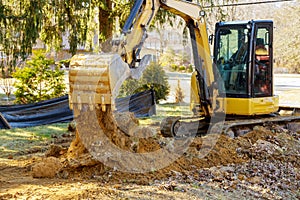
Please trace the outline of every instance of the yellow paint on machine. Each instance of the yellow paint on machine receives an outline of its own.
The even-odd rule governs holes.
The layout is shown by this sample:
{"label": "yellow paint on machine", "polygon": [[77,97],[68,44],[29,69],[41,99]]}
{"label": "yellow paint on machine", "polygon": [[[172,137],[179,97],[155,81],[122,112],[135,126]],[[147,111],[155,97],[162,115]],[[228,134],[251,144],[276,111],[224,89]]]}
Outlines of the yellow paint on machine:
{"label": "yellow paint on machine", "polygon": [[227,97],[226,99],[222,98],[218,98],[219,101],[221,105],[225,105],[226,113],[226,114],[241,115],[249,115],[247,116],[254,115],[260,115],[273,113],[279,110],[279,97],[277,96],[271,96],[273,97],[268,97],[248,98],[231,98]]}

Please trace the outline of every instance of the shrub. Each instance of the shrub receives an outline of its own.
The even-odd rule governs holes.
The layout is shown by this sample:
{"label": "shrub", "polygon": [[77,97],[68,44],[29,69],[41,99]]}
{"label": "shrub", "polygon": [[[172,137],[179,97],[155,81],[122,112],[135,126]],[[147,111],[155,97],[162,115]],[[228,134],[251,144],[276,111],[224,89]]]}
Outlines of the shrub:
{"label": "shrub", "polygon": [[180,80],[178,79],[177,87],[176,90],[175,99],[175,103],[179,103],[183,102],[184,96],[184,94],[180,85]]}
{"label": "shrub", "polygon": [[187,68],[183,65],[180,65],[179,67],[179,71],[185,71],[186,69]]}
{"label": "shrub", "polygon": [[119,95],[120,96],[127,96],[139,92],[152,89],[154,90],[156,99],[156,103],[157,103],[162,99],[166,99],[167,95],[169,94],[170,88],[165,72],[161,66],[157,63],[152,62],[146,69],[143,74],[143,75],[140,80],[137,80],[129,79],[124,82],[120,90]]}
{"label": "shrub", "polygon": [[194,71],[193,66],[192,64],[189,64],[188,68],[188,72],[191,73]]}
{"label": "shrub", "polygon": [[27,61],[24,68],[18,68],[12,75],[16,80],[14,85],[16,89],[15,93],[16,99],[16,103],[32,103],[57,97],[64,95],[66,87],[64,81],[64,72],[55,67],[55,69],[51,69],[51,65],[54,65],[54,60],[48,59],[41,53],[37,53],[31,60]]}
{"label": "shrub", "polygon": [[119,91],[119,97],[124,97],[134,94],[138,92],[140,92],[141,82],[140,80],[132,79],[129,79],[125,80],[121,87]]}
{"label": "shrub", "polygon": [[67,60],[63,60],[59,61],[58,66],[61,68],[69,68],[70,63],[70,59],[65,59]]}
{"label": "shrub", "polygon": [[174,64],[171,64],[170,66],[172,71],[178,71],[178,67],[179,69],[178,65]]}

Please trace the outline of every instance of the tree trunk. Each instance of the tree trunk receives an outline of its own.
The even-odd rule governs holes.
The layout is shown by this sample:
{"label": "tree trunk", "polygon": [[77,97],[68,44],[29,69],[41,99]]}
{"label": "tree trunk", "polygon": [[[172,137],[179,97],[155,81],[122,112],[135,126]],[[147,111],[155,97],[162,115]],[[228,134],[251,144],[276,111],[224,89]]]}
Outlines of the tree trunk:
{"label": "tree trunk", "polygon": [[[105,0],[104,3],[105,3],[105,7],[99,7],[99,35],[100,35],[99,39],[100,49],[105,52],[110,51],[111,48],[109,48],[109,41],[112,37],[113,33],[113,20],[111,16],[110,16],[112,9],[112,1],[110,0]],[[106,44],[104,43],[105,41],[106,43]]]}

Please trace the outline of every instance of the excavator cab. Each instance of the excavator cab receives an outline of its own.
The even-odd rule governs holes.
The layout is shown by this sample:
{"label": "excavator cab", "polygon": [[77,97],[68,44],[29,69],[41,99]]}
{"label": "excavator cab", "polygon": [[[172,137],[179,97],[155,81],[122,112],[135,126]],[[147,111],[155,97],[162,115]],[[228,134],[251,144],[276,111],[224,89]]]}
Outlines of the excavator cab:
{"label": "excavator cab", "polygon": [[226,110],[226,114],[241,115],[260,115],[273,113],[278,110],[278,97],[274,95],[273,84],[273,47],[272,43],[273,39],[273,22],[270,20],[254,20],[250,21],[228,22],[220,22],[216,24],[215,33],[214,50],[213,54],[214,62],[216,66],[215,70],[219,70],[214,74],[219,74],[220,78],[216,78],[214,79],[223,81],[222,87],[219,90],[220,97],[219,101],[222,102]]}

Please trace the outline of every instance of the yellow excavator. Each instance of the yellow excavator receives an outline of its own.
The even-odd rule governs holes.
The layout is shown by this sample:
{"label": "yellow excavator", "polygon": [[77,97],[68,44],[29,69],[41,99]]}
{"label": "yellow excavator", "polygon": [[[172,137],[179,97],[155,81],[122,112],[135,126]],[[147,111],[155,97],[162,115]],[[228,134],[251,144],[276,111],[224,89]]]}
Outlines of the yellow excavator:
{"label": "yellow excavator", "polygon": [[[214,37],[208,37],[205,19],[205,13],[199,5],[190,1],[178,0],[136,0],[122,31],[122,36],[118,46],[112,46],[114,52],[97,54],[77,55],[71,59],[69,76],[70,82],[70,93],[69,98],[70,106],[74,111],[75,118],[85,115],[86,110],[95,114],[95,118],[91,118],[91,114],[81,118],[83,122],[77,125],[79,130],[81,125],[94,126],[96,120],[99,125],[96,129],[113,134],[117,130],[111,125],[115,123],[113,115],[115,108],[115,99],[124,80],[130,77],[139,78],[149,62],[149,55],[140,59],[140,52],[147,37],[147,29],[160,8],[164,9],[181,17],[185,21],[190,33],[191,44],[195,69],[191,78],[191,99],[190,106],[195,116],[188,118],[168,118],[162,122],[161,133],[165,136],[177,136],[178,127],[185,124],[189,127],[193,122],[197,122],[197,129],[207,132],[207,128],[214,118],[217,123],[223,118],[222,128],[212,130],[226,132],[238,129],[268,122],[283,123],[300,120],[297,116],[278,116],[279,104],[278,96],[274,95],[273,82],[273,22],[269,20],[259,20],[228,22],[220,22],[216,24]],[[94,136],[88,136],[88,133],[82,133],[81,138],[89,137],[88,141],[97,141],[101,144],[101,139]],[[213,38],[214,46],[213,55],[210,51],[210,42]]]}

